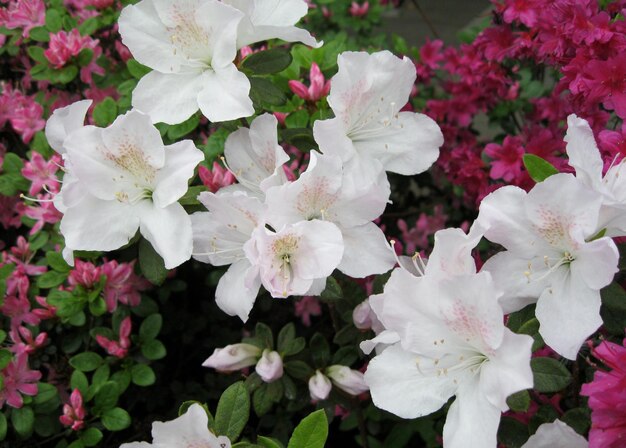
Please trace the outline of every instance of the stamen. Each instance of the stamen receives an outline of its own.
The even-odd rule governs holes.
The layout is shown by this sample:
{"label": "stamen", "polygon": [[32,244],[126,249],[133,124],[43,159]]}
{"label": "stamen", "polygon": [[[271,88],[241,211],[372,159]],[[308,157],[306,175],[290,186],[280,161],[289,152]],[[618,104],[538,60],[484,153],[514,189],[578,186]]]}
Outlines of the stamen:
{"label": "stamen", "polygon": [[20,193],[20,198],[24,200],[26,200],[37,203],[49,203],[54,201],[54,198],[48,199],[38,199],[26,196],[27,195],[21,194]]}

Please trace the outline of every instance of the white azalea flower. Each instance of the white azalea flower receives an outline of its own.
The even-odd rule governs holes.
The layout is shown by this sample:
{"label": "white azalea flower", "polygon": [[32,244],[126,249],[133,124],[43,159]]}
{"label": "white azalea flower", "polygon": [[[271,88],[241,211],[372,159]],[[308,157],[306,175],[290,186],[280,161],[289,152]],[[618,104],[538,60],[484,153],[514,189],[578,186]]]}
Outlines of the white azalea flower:
{"label": "white azalea flower", "polygon": [[407,58],[400,59],[387,51],[370,54],[363,52],[344,52],[338,56],[338,72],[332,79],[328,101],[335,115],[332,119],[316,121],[314,125],[314,135],[322,153],[340,156],[355,185],[367,185],[376,180],[381,164],[384,170],[406,175],[418,174],[428,169],[439,155],[439,148],[443,143],[443,137],[438,125],[426,115],[410,112],[399,112],[407,102],[416,76],[414,64]]}
{"label": "white azalea flower", "polygon": [[255,118],[249,128],[241,128],[229,135],[226,140],[224,148],[224,154],[226,162],[228,168],[238,180],[239,184],[226,187],[226,191],[237,189],[246,188],[251,194],[263,199],[267,189],[273,186],[281,185],[288,181],[282,166],[289,161],[289,156],[278,143],[277,120],[274,115],[266,113]]}
{"label": "white azalea flower", "polygon": [[269,383],[273,382],[279,379],[283,376],[283,363],[281,355],[277,352],[269,349],[265,349],[255,367],[256,372],[264,382]]}
{"label": "white azalea flower", "polygon": [[317,43],[308,31],[294,26],[308,12],[308,3],[303,0],[221,0],[224,2],[242,11],[245,15],[239,25],[237,40],[237,47],[240,48],[255,43],[276,38],[289,42],[300,42],[313,47],[320,47],[323,42]]}
{"label": "white azalea flower", "polygon": [[313,401],[325,400],[329,395],[332,388],[332,384],[328,377],[321,372],[320,370],[316,370],[316,374],[310,377],[308,383],[310,395]]}
{"label": "white azalea flower", "polygon": [[149,117],[138,111],[131,111],[117,118],[113,124],[104,129],[93,126],[85,126],[71,132],[62,143],[71,167],[72,189],[82,189],[82,197],[68,203],[66,192],[63,192],[61,230],[68,247],[77,250],[114,250],[128,243],[138,229],[162,257],[168,270],[175,267],[190,258],[192,245],[190,219],[184,209],[177,201],[188,190],[188,181],[193,175],[195,167],[204,157],[189,139],[165,147],[158,131],[151,123]]}
{"label": "white azalea flower", "polygon": [[582,342],[602,324],[600,313],[600,289],[609,284],[617,270],[619,254],[613,241],[607,237],[597,238],[599,213],[602,202],[601,195],[586,187],[571,174],[555,174],[537,185],[528,193],[514,186],[504,187],[487,196],[481,203],[478,220],[487,227],[485,235],[490,241],[500,244],[507,250],[497,254],[486,262],[482,269],[491,273],[497,286],[504,291],[501,303],[506,313],[518,310],[531,303],[537,303],[536,316],[540,323],[540,333],[547,344],[567,359],[575,359]]}
{"label": "white azalea flower", "polygon": [[335,156],[322,155],[312,150],[308,168],[296,181],[268,190],[266,201],[268,207],[266,219],[273,227],[277,228],[304,220],[319,219],[335,223],[342,233],[345,248],[343,259],[337,268],[349,276],[361,278],[369,275],[387,272],[395,263],[395,259],[383,233],[372,221],[379,217],[384,210],[390,194],[389,185],[381,169],[379,183],[373,183],[366,189],[355,191],[343,186],[342,160]]}
{"label": "white azalea flower", "polygon": [[159,448],[230,448],[231,444],[230,440],[224,436],[217,437],[208,430],[208,417],[201,405],[194,403],[188,409],[186,413],[171,421],[165,422],[153,422],[152,427],[152,432],[153,442],[135,442],[122,444],[119,448],[148,448],[150,447]]}
{"label": "white azalea flower", "polygon": [[364,379],[364,375],[361,372],[342,365],[330,365],[325,371],[327,376],[335,386],[347,393],[355,396],[360,394],[369,390],[369,388]]}
{"label": "white azalea flower", "polygon": [[586,185],[602,195],[602,206],[598,225],[599,229],[606,229],[606,234],[610,236],[621,236],[626,235],[626,172],[624,160],[612,165],[603,177],[603,163],[591,129],[587,121],[573,114],[568,117],[568,128],[565,140],[567,144],[566,148],[569,158],[569,164],[576,169],[576,177]]}
{"label": "white azalea flower", "polygon": [[84,122],[88,109],[92,104],[92,100],[81,100],[64,107],[56,109],[46,123],[45,132],[46,139],[51,147],[59,154],[64,154],[65,150],[63,144],[68,135],[84,126]]}
{"label": "white azalea flower", "polygon": [[547,423],[540,425],[535,434],[531,436],[521,448],[589,448],[589,443],[585,438],[577,433],[570,426],[556,419],[553,423]]}
{"label": "white azalea flower", "polygon": [[451,276],[437,281],[426,277],[416,277],[402,269],[395,269],[381,296],[385,304],[384,313],[377,315],[387,329],[399,335],[400,341],[386,349],[371,360],[364,377],[376,406],[404,418],[415,418],[429,414],[439,409],[455,394],[456,398],[449,410],[443,434],[445,448],[479,448],[496,446],[496,435],[501,412],[507,410],[506,398],[513,393],[532,387],[533,382],[530,362],[532,337],[514,334],[503,325],[503,313],[497,301],[499,295],[488,273]]}
{"label": "white azalea flower", "polygon": [[132,102],[133,106],[149,114],[153,122],[176,124],[185,121],[199,109],[212,122],[231,120],[252,115],[254,111],[249,95],[250,83],[247,77],[237,69],[233,62],[237,53],[237,31],[244,14],[237,9],[216,0],[143,0],[138,3],[124,8],[119,19],[119,29],[123,42],[138,61],[154,70],[141,79],[133,92]]}

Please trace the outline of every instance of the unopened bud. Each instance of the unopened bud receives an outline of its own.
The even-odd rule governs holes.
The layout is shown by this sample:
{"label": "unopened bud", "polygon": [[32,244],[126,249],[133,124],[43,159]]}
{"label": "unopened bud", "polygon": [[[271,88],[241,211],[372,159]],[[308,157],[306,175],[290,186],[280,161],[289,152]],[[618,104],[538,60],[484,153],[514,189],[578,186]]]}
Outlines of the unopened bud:
{"label": "unopened bud", "polygon": [[364,380],[364,375],[360,372],[341,365],[334,365],[326,368],[326,375],[330,378],[334,385],[351,395],[355,396],[369,390],[369,389]]}
{"label": "unopened bud", "polygon": [[244,343],[239,343],[226,346],[223,348],[216,348],[212,355],[202,364],[205,367],[210,367],[222,372],[229,372],[238,370],[255,364],[261,354],[261,349],[253,345]]}
{"label": "unopened bud", "polygon": [[255,369],[264,382],[270,383],[282,377],[283,375],[283,364],[281,356],[278,352],[267,349],[263,351],[263,353],[257,364]]}
{"label": "unopened bud", "polygon": [[318,370],[317,370],[314,376],[311,377],[308,382],[311,399],[314,401],[325,400],[328,396],[332,388],[332,384],[328,377]]}

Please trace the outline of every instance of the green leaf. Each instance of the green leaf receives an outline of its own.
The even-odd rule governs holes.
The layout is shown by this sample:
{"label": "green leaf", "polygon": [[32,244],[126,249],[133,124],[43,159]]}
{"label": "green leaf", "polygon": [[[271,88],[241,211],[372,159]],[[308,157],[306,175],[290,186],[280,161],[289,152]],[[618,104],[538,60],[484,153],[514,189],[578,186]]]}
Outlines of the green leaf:
{"label": "green leaf", "polygon": [[565,366],[555,359],[546,357],[531,358],[531,367],[533,372],[534,384],[534,389],[542,393],[558,392],[566,387],[572,380],[571,374]]}
{"label": "green leaf", "polygon": [[268,391],[268,384],[264,384],[254,392],[252,401],[254,410],[257,416],[261,417],[267,413],[271,408],[274,402],[271,395]]}
{"label": "green leaf", "polygon": [[79,32],[82,36],[86,36],[91,35],[97,31],[99,27],[99,22],[97,17],[91,17],[82,22],[78,27]]}
{"label": "green leaf", "polygon": [[78,370],[74,370],[71,376],[70,381],[70,387],[73,389],[78,389],[84,397],[85,393],[86,394],[89,384],[88,380],[86,376],[82,371]]}
{"label": "green leaf", "polygon": [[243,69],[248,70],[254,74],[261,75],[271,74],[280,72],[289,67],[293,59],[289,50],[281,48],[274,48],[271,49],[251,54],[245,59],[243,61],[241,65]]}
{"label": "green leaf", "polygon": [[2,170],[6,173],[12,173],[19,174],[24,166],[23,160],[16,154],[10,152],[5,154],[2,166]]}
{"label": "green leaf", "polygon": [[623,335],[626,324],[626,291],[618,282],[614,282],[601,290],[601,296],[602,304],[600,312],[606,330],[615,335]]}
{"label": "green leaf", "polygon": [[162,316],[158,312],[147,317],[142,323],[139,330],[139,335],[141,340],[145,342],[156,338],[160,331],[162,326]]}
{"label": "green leaf", "polygon": [[9,350],[5,349],[0,349],[0,370],[1,370],[7,367],[13,358],[12,354]]}
{"label": "green leaf", "polygon": [[308,381],[314,373],[312,368],[306,363],[302,361],[297,360],[284,363],[284,368],[288,375],[294,378],[302,380]]}
{"label": "green leaf", "polygon": [[307,127],[309,120],[309,114],[306,109],[302,109],[291,113],[286,117],[285,122],[287,128],[294,129],[299,129],[297,128],[303,129]]}
{"label": "green leaf", "polygon": [[528,409],[531,401],[530,396],[527,390],[523,390],[509,396],[506,401],[507,404],[512,411],[519,412],[526,412]]}
{"label": "green leaf", "polygon": [[587,432],[591,425],[591,410],[587,408],[580,407],[569,410],[559,419],[574,429],[579,434],[583,435]]}
{"label": "green leaf", "polygon": [[48,289],[53,288],[63,283],[66,279],[68,275],[67,272],[49,271],[37,277],[36,283],[38,287],[44,289]]}
{"label": "green leaf", "polygon": [[127,63],[127,67],[130,73],[133,77],[137,79],[141,79],[141,78],[152,70],[148,67],[143,65],[133,59],[129,59]]}
{"label": "green leaf", "polygon": [[251,87],[250,92],[250,96],[256,108],[264,108],[265,105],[274,106],[281,106],[287,103],[287,97],[283,91],[267,79],[258,77],[251,77],[250,80]]}
{"label": "green leaf", "polygon": [[7,422],[6,415],[5,417],[4,413],[0,413],[0,441],[4,440],[6,438],[8,425]]}
{"label": "green leaf", "polygon": [[67,264],[63,258],[62,253],[54,251],[46,252],[46,259],[49,266],[54,270],[58,272],[66,273],[70,272],[72,268]]}
{"label": "green leaf", "polygon": [[74,65],[70,65],[61,69],[52,71],[50,76],[50,80],[56,83],[67,84],[75,79],[79,72],[78,68]]}
{"label": "green leaf", "polygon": [[183,122],[179,124],[175,125],[170,125],[167,132],[167,136],[172,140],[177,140],[186,135],[192,132],[196,129],[199,124],[199,119],[198,114],[193,114],[190,118]]}
{"label": "green leaf", "polygon": [[44,54],[44,48],[37,46],[31,46],[27,48],[27,52],[31,59],[32,59],[37,62],[44,64],[48,65],[48,61]]}
{"label": "green leaf", "polygon": [[152,385],[156,381],[156,377],[154,372],[152,368],[145,364],[136,364],[131,370],[131,374],[132,382],[137,385],[145,387]]}
{"label": "green leaf", "polygon": [[336,279],[331,276],[327,278],[326,288],[324,290],[320,295],[320,299],[327,302],[330,302],[342,299],[343,295],[342,289]]}
{"label": "green leaf", "polygon": [[85,49],[81,50],[77,58],[77,61],[80,67],[85,67],[89,65],[93,59],[94,53],[92,49],[88,48],[83,48]]}
{"label": "green leaf", "polygon": [[95,370],[102,364],[103,360],[101,356],[96,353],[92,352],[84,352],[72,357],[69,361],[70,365],[76,369],[83,372],[87,372]]}
{"label": "green leaf", "polygon": [[293,434],[290,439],[288,444],[288,448],[323,448],[325,444],[328,434],[328,421],[325,413],[323,409],[321,409],[312,413],[303,419],[294,430]]}
{"label": "green leaf", "polygon": [[47,9],[45,16],[45,25],[48,31],[52,33],[56,33],[62,30],[62,19],[61,15],[58,10],[52,9]]}
{"label": "green leaf", "polygon": [[109,378],[110,374],[110,367],[106,364],[104,364],[98,368],[94,373],[92,377],[92,383],[97,386],[99,386],[106,382]]}
{"label": "green leaf", "polygon": [[101,413],[102,412],[115,407],[118,401],[120,394],[119,388],[116,382],[112,381],[107,381],[97,387],[97,391],[95,395],[95,405]]}
{"label": "green leaf", "polygon": [[298,337],[290,341],[285,347],[283,351],[282,349],[283,356],[289,356],[297,354],[303,350],[306,345],[306,340],[302,337]]}
{"label": "green leaf", "polygon": [[101,295],[97,295],[94,300],[89,303],[89,309],[90,313],[94,316],[101,316],[107,312],[107,307],[106,303],[104,299]]}
{"label": "green leaf", "polygon": [[510,417],[502,417],[498,430],[498,440],[508,448],[521,448],[530,436],[527,425],[526,425],[515,419]]}
{"label": "green leaf", "polygon": [[277,350],[282,353],[291,343],[295,338],[296,332],[294,323],[289,323],[283,327],[280,331],[278,335],[277,342]]}
{"label": "green leaf", "polygon": [[525,167],[528,172],[530,177],[536,182],[541,182],[553,175],[559,173],[559,172],[552,164],[545,160],[533,154],[525,154],[523,157],[523,162]]}
{"label": "green leaf", "polygon": [[259,436],[258,435],[256,444],[264,448],[284,448],[283,444],[279,441],[275,439],[263,436]]}
{"label": "green leaf", "polygon": [[250,399],[244,383],[240,381],[232,385],[226,389],[220,398],[217,408],[215,419],[215,429],[218,435],[225,435],[233,442],[237,440],[249,418],[250,406]]}
{"label": "green leaf", "polygon": [[274,344],[273,333],[270,327],[263,323],[260,322],[256,324],[255,331],[255,338],[261,341],[262,347],[272,349]]}
{"label": "green leaf", "polygon": [[156,360],[161,359],[165,357],[167,353],[165,346],[159,341],[155,339],[146,342],[141,344],[141,351],[143,355],[149,360]]}
{"label": "green leaf", "polygon": [[139,266],[144,276],[152,283],[156,285],[161,285],[167,277],[168,271],[165,267],[162,257],[155,251],[150,242],[142,238],[139,244]]}
{"label": "green leaf", "polygon": [[127,411],[121,408],[118,407],[105,411],[102,416],[102,423],[107,430],[114,431],[120,431],[129,427],[131,422],[131,418]]}
{"label": "green leaf", "polygon": [[38,27],[36,27],[30,30],[29,35],[30,39],[31,39],[38,42],[48,42],[50,39],[50,34],[46,28],[42,26]]}
{"label": "green leaf", "polygon": [[326,367],[330,359],[330,350],[329,345],[327,341],[323,335],[319,333],[315,333],[310,340],[309,345],[313,362],[316,368]]}
{"label": "green leaf", "polygon": [[318,149],[318,146],[313,136],[312,130],[307,128],[294,128],[290,129],[282,129],[281,134],[282,138],[288,143],[296,147],[303,152],[307,152],[314,149]]}
{"label": "green leaf", "polygon": [[34,397],[33,402],[34,404],[39,405],[47,402],[55,398],[58,394],[57,388],[53,385],[48,383],[43,383],[41,381],[38,385],[38,391],[36,396]]}
{"label": "green leaf", "polygon": [[95,446],[102,440],[103,436],[102,432],[98,429],[93,427],[87,429],[81,433],[80,438],[86,447],[90,447]]}
{"label": "green leaf", "polygon": [[93,118],[97,126],[102,127],[106,127],[112,123],[115,119],[118,113],[117,104],[113,98],[107,97],[101,102],[95,106],[93,113]]}
{"label": "green leaf", "polygon": [[11,415],[11,422],[15,431],[16,431],[18,435],[25,438],[29,436],[33,431],[34,422],[35,418],[33,410],[30,406],[24,406],[18,409],[13,409]]}
{"label": "green leaf", "polygon": [[204,185],[199,186],[195,186],[189,187],[188,191],[180,198],[178,202],[182,205],[197,205],[201,203],[197,200],[199,193],[208,191]]}

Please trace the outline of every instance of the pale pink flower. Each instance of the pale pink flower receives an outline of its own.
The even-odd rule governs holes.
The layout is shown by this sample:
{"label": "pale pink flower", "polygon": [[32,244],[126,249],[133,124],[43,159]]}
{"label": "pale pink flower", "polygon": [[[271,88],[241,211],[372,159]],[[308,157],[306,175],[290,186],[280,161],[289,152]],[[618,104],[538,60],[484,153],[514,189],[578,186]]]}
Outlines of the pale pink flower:
{"label": "pale pink flower", "polygon": [[29,37],[29,33],[31,29],[45,24],[45,6],[43,0],[14,0],[9,3],[8,8],[4,8],[0,9],[0,24],[9,29],[23,28],[22,37]]}
{"label": "pale pink flower", "polygon": [[330,80],[326,80],[318,65],[314,61],[311,65],[309,77],[310,81],[310,86],[307,88],[302,82],[295,80],[290,80],[288,84],[292,92],[306,101],[315,102],[319,100],[328,94],[330,90]]}
{"label": "pale pink flower", "polygon": [[269,383],[273,382],[279,379],[283,376],[283,364],[281,356],[278,352],[265,349],[256,365],[255,370],[264,382]]}

